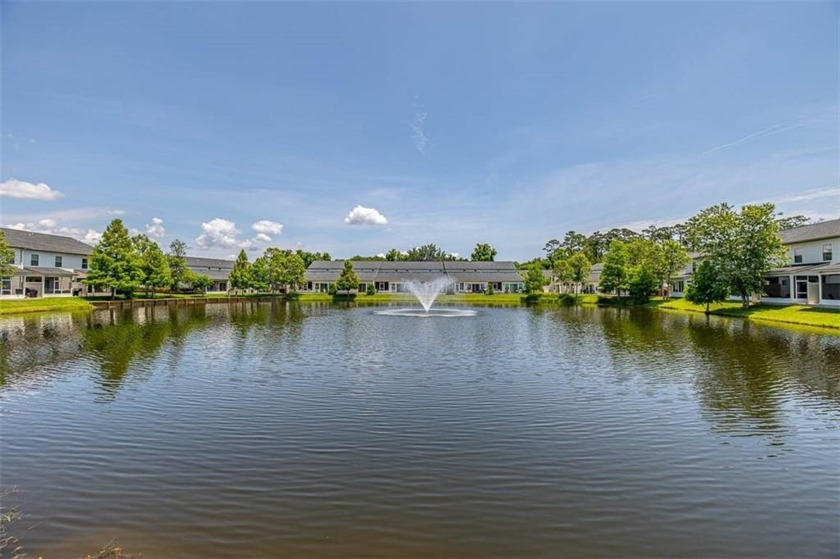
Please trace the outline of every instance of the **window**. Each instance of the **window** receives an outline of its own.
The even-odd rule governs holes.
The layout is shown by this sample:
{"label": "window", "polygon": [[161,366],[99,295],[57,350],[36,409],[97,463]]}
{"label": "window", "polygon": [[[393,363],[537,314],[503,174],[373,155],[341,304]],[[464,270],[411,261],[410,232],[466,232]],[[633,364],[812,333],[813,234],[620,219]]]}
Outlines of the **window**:
{"label": "window", "polygon": [[765,287],[764,295],[767,297],[789,299],[791,294],[790,283],[788,277],[770,277],[768,283]]}
{"label": "window", "polygon": [[832,243],[827,243],[822,245],[822,257],[823,261],[831,261],[833,257],[832,250]]}
{"label": "window", "polygon": [[5,277],[0,280],[0,294],[5,295],[11,295],[11,278]]}
{"label": "window", "polygon": [[63,257],[61,256],[55,256],[55,267],[59,268],[62,267]]}
{"label": "window", "polygon": [[88,269],[88,259],[86,258],[82,258],[81,261],[81,268],[84,269]]}
{"label": "window", "polygon": [[794,248],[794,262],[795,264],[800,263],[803,261],[802,250],[801,248]]}
{"label": "window", "polygon": [[822,276],[822,300],[831,300],[835,301],[840,300],[840,274],[833,274],[831,275],[826,275]]}
{"label": "window", "polygon": [[30,265],[33,266],[38,266],[39,264],[39,254],[36,254],[32,253],[30,259]]}

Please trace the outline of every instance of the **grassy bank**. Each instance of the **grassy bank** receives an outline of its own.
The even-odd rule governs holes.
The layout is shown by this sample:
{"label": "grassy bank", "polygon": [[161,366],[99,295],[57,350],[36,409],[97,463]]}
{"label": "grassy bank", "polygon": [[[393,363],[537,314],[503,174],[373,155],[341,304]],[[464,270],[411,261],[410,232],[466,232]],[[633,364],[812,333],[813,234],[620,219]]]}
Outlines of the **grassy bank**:
{"label": "grassy bank", "polygon": [[0,301],[0,315],[42,312],[81,312],[93,310],[91,303],[84,299],[77,297],[56,297],[54,298],[45,298],[14,300],[4,300]]}
{"label": "grassy bank", "polygon": [[[840,309],[832,309],[812,307],[801,305],[774,305],[760,304],[752,306],[748,309],[743,309],[739,302],[728,302],[711,305],[710,310],[712,315],[735,317],[762,322],[790,324],[840,330]],[[647,307],[676,311],[704,313],[705,309],[703,305],[694,305],[682,299],[673,299],[667,300],[658,299],[648,302]]]}

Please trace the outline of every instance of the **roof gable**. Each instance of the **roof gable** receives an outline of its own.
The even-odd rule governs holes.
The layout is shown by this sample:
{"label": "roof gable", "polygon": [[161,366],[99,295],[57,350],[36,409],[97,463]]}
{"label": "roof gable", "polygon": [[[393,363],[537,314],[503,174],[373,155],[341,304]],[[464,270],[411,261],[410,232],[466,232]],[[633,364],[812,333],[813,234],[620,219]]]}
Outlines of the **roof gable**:
{"label": "roof gable", "polygon": [[835,237],[840,237],[840,219],[830,220],[798,227],[781,231],[780,236],[783,243],[787,245],[797,243]]}
{"label": "roof gable", "polygon": [[38,251],[68,254],[81,255],[85,256],[92,253],[93,247],[87,244],[70,237],[5,228],[0,228],[0,231],[4,233],[6,241],[11,248],[24,249],[34,251]]}

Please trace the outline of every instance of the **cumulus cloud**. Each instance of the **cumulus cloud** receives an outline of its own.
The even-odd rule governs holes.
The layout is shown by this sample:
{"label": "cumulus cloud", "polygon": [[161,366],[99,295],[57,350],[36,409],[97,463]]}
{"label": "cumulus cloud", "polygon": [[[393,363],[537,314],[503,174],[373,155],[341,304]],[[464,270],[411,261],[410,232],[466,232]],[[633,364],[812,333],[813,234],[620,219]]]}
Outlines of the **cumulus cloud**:
{"label": "cumulus cloud", "polygon": [[368,208],[358,205],[345,217],[345,222],[352,225],[384,225],[388,223],[387,218],[374,208]]}
{"label": "cumulus cloud", "polygon": [[0,196],[23,199],[29,199],[51,201],[63,197],[63,193],[53,189],[44,183],[35,184],[24,181],[20,181],[13,178],[0,183]]}
{"label": "cumulus cloud", "polygon": [[278,235],[282,233],[284,226],[279,223],[267,220],[261,220],[256,222],[251,226],[254,231],[260,234],[267,235]]}
{"label": "cumulus cloud", "polygon": [[241,232],[233,221],[221,218],[216,218],[208,222],[201,224],[202,234],[195,239],[198,246],[202,248],[210,248],[214,247],[244,249],[257,249],[272,242],[272,235],[282,234],[283,224],[267,220],[263,220],[253,223],[251,227],[256,234],[252,237],[247,239],[239,239]]}
{"label": "cumulus cloud", "polygon": [[216,218],[208,222],[201,224],[202,234],[194,240],[202,248],[220,247],[229,248],[246,248],[248,245],[247,241],[239,241],[236,237],[240,232],[236,227],[234,222],[220,218]]}
{"label": "cumulus cloud", "polygon": [[165,235],[165,228],[163,225],[163,220],[157,217],[153,217],[150,224],[146,223],[146,234],[151,237],[160,238]]}

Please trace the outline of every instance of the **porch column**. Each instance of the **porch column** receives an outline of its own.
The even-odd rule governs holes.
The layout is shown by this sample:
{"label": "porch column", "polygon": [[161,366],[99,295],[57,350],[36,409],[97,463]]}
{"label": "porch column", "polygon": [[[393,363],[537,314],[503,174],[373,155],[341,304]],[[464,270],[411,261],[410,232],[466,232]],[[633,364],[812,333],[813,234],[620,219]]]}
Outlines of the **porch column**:
{"label": "porch column", "polygon": [[41,290],[40,295],[42,298],[45,294],[46,277],[42,275],[41,278]]}

